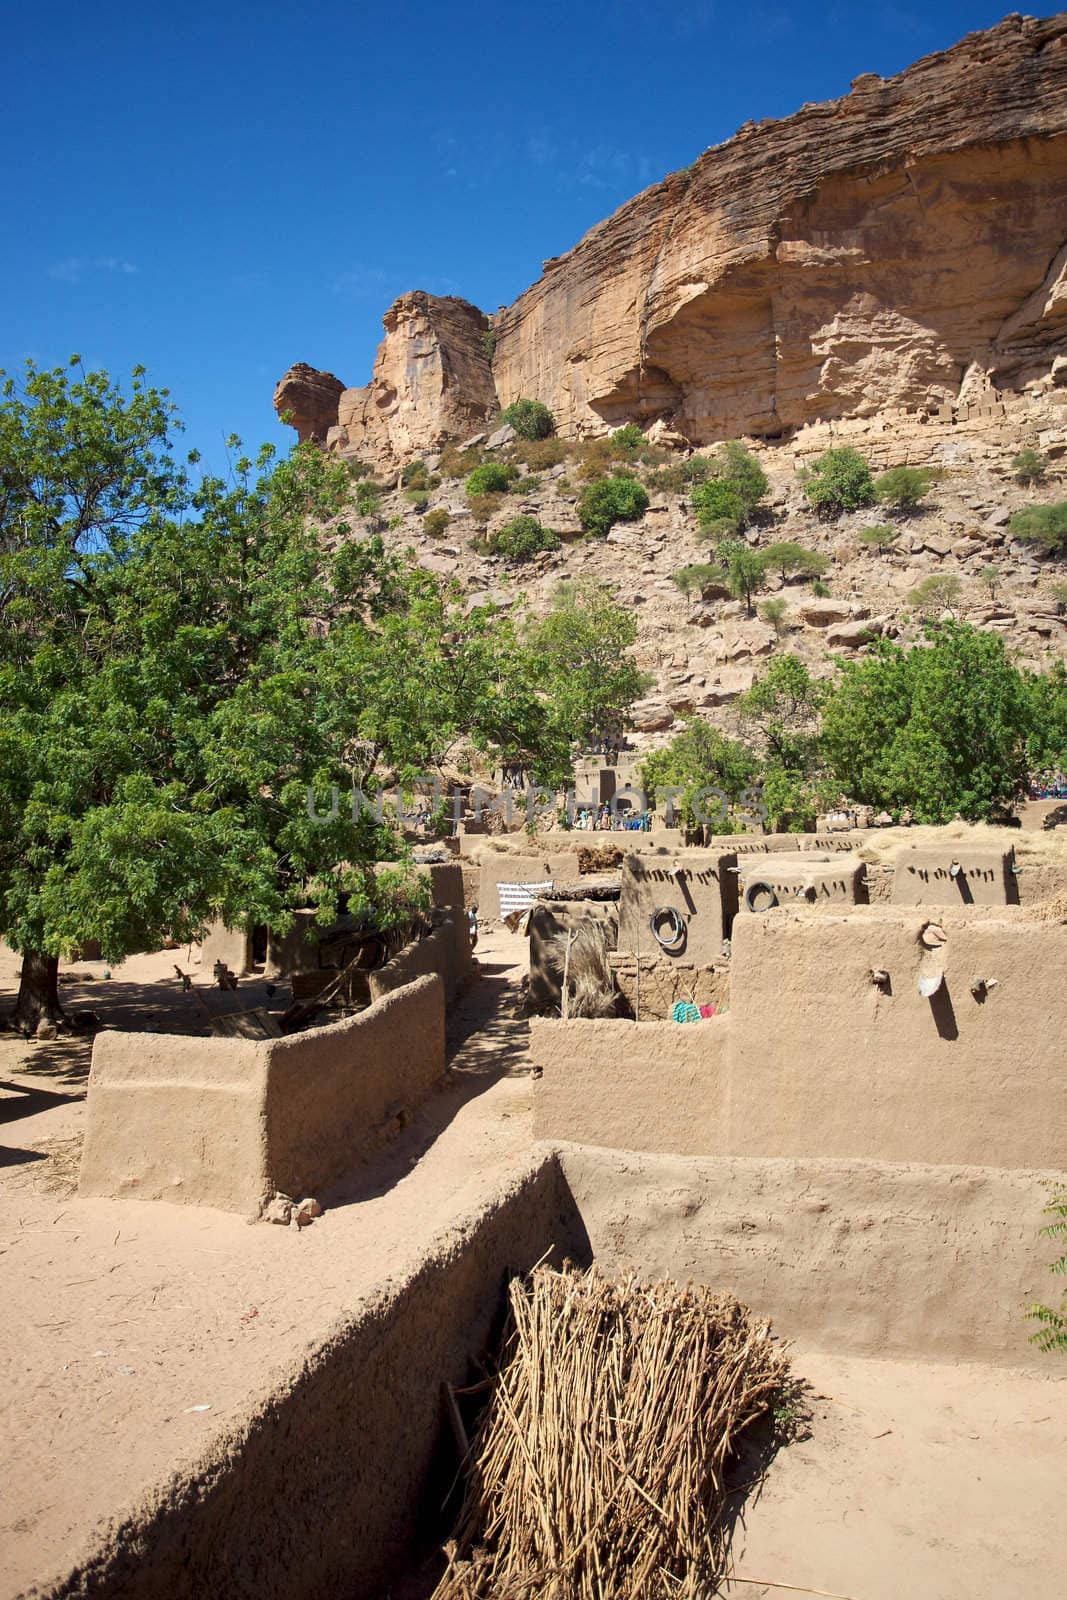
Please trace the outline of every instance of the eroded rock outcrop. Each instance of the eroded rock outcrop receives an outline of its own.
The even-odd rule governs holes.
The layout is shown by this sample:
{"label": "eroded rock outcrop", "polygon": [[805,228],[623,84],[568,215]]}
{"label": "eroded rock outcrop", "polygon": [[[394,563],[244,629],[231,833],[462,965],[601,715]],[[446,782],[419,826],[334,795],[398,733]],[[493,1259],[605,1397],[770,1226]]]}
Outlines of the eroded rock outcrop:
{"label": "eroded rock outcrop", "polygon": [[889,80],[865,74],[841,100],[805,107],[793,117],[751,125],[630,202],[545,269],[540,281],[492,321],[496,348],[491,366],[485,350],[487,318],[465,303],[409,294],[392,306],[370,386],[346,392],[339,411],[344,446],[380,459],[400,459],[467,431],[496,407],[525,394],[547,403],[565,435],[596,434],[630,419],[700,444],[743,434],[773,438],[810,424],[894,410],[940,414],[997,404],[998,392],[1048,382],[1067,354],[1067,16],[1042,21],[1014,16]]}
{"label": "eroded rock outcrop", "polygon": [[465,300],[416,292],[399,297],[384,316],[385,336],[379,349],[371,382],[366,387],[346,389],[340,397],[337,420],[341,432],[336,444],[379,463],[401,462],[434,448],[447,439],[464,437],[484,425],[497,409],[490,359],[489,318]]}
{"label": "eroded rock outcrop", "polygon": [[323,443],[327,441],[331,428],[336,427],[339,399],[346,386],[332,374],[316,369],[304,363],[297,363],[287,371],[276,387],[274,394],[274,407],[280,416],[288,414],[301,442],[313,440]]}

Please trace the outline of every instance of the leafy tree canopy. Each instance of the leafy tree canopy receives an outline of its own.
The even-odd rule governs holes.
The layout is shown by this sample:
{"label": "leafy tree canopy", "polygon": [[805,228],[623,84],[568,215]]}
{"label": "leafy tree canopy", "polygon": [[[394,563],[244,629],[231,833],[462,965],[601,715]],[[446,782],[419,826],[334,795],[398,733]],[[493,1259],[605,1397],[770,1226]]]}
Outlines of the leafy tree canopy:
{"label": "leafy tree canopy", "polygon": [[1027,507],[1014,513],[1009,520],[1009,529],[1014,537],[1025,542],[1035,544],[1043,553],[1059,555],[1067,548],[1067,501],[1044,505]]}
{"label": "leafy tree canopy", "polygon": [[529,627],[527,640],[534,676],[542,685],[550,702],[552,724],[562,745],[568,748],[572,739],[587,743],[624,728],[631,707],[644,691],[648,681],[634,661],[631,650],[637,636],[637,623],[633,611],[616,603],[606,586],[587,584],[562,584],[547,615]]}
{"label": "leafy tree canopy", "polygon": [[[30,368],[22,385],[7,379],[0,404],[0,930],[24,955],[24,985],[49,966],[48,990],[19,996],[22,1020],[56,1009],[54,958],[96,938],[110,960],[157,945],[166,932],[183,942],[212,919],[285,928],[302,902],[332,917],[342,893],[384,918],[402,914],[402,884],[373,870],[376,861],[398,857],[397,836],[366,811],[329,816],[329,787],[374,786],[378,774],[408,775],[437,759],[461,733],[490,749],[548,750],[556,736],[548,703],[534,689],[514,628],[486,607],[467,613],[425,573],[413,572],[386,554],[379,539],[347,540],[350,477],[307,445],[279,463],[268,446],[254,462],[238,454],[228,479],[195,476],[169,450],[176,419],[165,391],[149,388],[140,369],[126,395],[102,373]],[[326,822],[308,816],[309,785]]]}
{"label": "leafy tree canopy", "polygon": [[927,646],[906,650],[891,641],[880,641],[865,660],[844,663],[823,709],[823,750],[826,761],[845,791],[857,800],[890,810],[910,807],[919,822],[935,824],[949,821],[958,813],[968,820],[995,820],[1002,817],[1025,786],[1034,692],[1009,660],[1002,638],[955,621],[929,627]]}
{"label": "leafy tree canopy", "polygon": [[[758,763],[755,752],[740,741],[728,737],[700,718],[689,718],[684,729],[667,746],[648,755],[640,766],[640,781],[652,804],[659,802],[668,789],[680,789],[683,793],[673,796],[673,805],[687,831],[692,832],[702,827],[713,833],[741,832],[744,820],[731,814],[731,808],[739,807],[757,777]],[[711,797],[701,799],[700,791],[710,788],[719,791],[728,804]]]}
{"label": "leafy tree canopy", "polygon": [[872,504],[875,499],[875,489],[868,464],[861,454],[849,446],[828,450],[813,463],[804,480],[804,490],[809,502],[815,510],[828,517],[837,516],[843,512]]}
{"label": "leafy tree canopy", "polygon": [[504,409],[502,413],[502,422],[511,426],[518,437],[527,440],[538,440],[548,437],[554,430],[554,419],[550,410],[541,402],[526,398],[520,398]]}
{"label": "leafy tree canopy", "polygon": [[627,476],[614,476],[607,478],[600,478],[588,484],[582,491],[578,504],[578,517],[583,528],[597,536],[606,535],[617,521],[636,520],[643,516],[649,505],[649,496],[641,483],[635,478]]}

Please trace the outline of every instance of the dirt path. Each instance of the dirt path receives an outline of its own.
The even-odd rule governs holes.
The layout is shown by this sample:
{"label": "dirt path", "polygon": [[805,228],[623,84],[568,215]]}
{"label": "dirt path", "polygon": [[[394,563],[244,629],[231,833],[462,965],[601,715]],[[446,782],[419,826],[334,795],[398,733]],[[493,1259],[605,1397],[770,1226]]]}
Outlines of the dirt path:
{"label": "dirt path", "polygon": [[[300,1233],[208,1209],[165,1204],[78,1199],[74,1192],[88,1061],[81,1042],[34,1045],[8,1038],[2,1042],[0,1118],[0,1254],[5,1299],[0,1317],[0,1392],[4,1396],[0,1454],[0,1597],[62,1568],[87,1543],[98,1521],[126,1510],[151,1485],[196,1456],[242,1407],[298,1366],[303,1354],[386,1278],[404,1272],[452,1216],[475,1204],[506,1175],[530,1163],[529,1082],[522,1059],[527,1026],[512,1014],[525,943],[502,934],[479,945],[484,974],[450,1018],[451,1079],[392,1144],[347,1187],[323,1196],[327,1214]],[[129,975],[116,968],[116,996]]]}

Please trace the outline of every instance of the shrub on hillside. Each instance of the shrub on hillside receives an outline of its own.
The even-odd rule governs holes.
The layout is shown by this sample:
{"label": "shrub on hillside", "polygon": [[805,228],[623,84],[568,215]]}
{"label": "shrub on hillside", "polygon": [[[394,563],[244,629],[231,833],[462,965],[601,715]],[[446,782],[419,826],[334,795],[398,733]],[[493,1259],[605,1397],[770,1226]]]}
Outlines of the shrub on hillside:
{"label": "shrub on hillside", "polygon": [[517,468],[500,462],[492,461],[483,463],[475,468],[467,477],[465,488],[466,496],[470,499],[489,494],[506,493],[519,475]]}
{"label": "shrub on hillside", "polygon": [[745,505],[741,492],[735,485],[722,478],[715,477],[695,486],[690,498],[699,525],[703,534],[709,537],[720,537],[725,534],[738,532],[743,529],[746,520]]}
{"label": "shrub on hillside", "polygon": [[554,437],[544,439],[530,440],[518,439],[511,449],[515,460],[524,464],[532,471],[544,471],[566,460],[567,448],[562,441]]}
{"label": "shrub on hillside", "polygon": [[809,578],[823,576],[829,567],[829,558],[825,555],[794,542],[785,541],[772,544],[763,552],[769,567],[780,572],[783,582],[794,576]]}
{"label": "shrub on hillside", "polygon": [[931,480],[929,473],[922,469],[901,466],[888,470],[876,480],[874,487],[878,501],[896,510],[907,512],[915,509],[929,492]]}
{"label": "shrub on hillside", "polygon": [[908,601],[923,618],[937,617],[942,611],[958,608],[962,593],[962,584],[960,579],[950,574],[940,574],[927,577],[908,594]]}
{"label": "shrub on hillside", "polygon": [[636,520],[643,516],[649,505],[649,497],[643,486],[634,478],[620,476],[600,479],[588,484],[581,494],[578,504],[578,516],[583,529],[597,536],[604,536],[616,522]]}
{"label": "shrub on hillside", "polygon": [[487,493],[489,494],[468,495],[467,503],[472,515],[477,522],[484,523],[501,508],[504,502],[504,496],[499,493]]}
{"label": "shrub on hillside", "polygon": [[861,545],[871,550],[882,552],[889,548],[898,536],[898,531],[888,525],[873,525],[860,530],[857,537]]}
{"label": "shrub on hillside", "polygon": [[462,449],[454,443],[444,445],[441,455],[440,470],[443,476],[451,478],[465,477],[482,462],[482,454],[477,447]]}
{"label": "shrub on hillside", "polygon": [[843,512],[872,504],[875,499],[875,488],[867,462],[858,452],[849,446],[829,450],[815,461],[804,478],[804,491],[813,509],[825,516],[836,516]]}
{"label": "shrub on hillside", "polygon": [[1013,536],[1021,541],[1034,544],[1045,553],[1060,554],[1067,546],[1067,501],[1046,505],[1028,507],[1013,514],[1009,522],[1009,529]]}
{"label": "shrub on hillside", "polygon": [[1012,460],[1011,466],[1017,482],[1024,486],[1036,485],[1042,482],[1046,474],[1048,464],[1047,457],[1033,448],[1026,448],[1018,453]]}
{"label": "shrub on hillside", "polygon": [[704,594],[716,590],[729,592],[729,586],[725,570],[721,566],[711,563],[694,563],[681,568],[672,575],[673,580],[680,590],[687,596],[694,592]]}
{"label": "shrub on hillside", "polygon": [[502,411],[502,421],[513,428],[519,438],[527,440],[536,440],[548,437],[554,430],[554,420],[552,414],[544,404],[539,401],[521,397]]}
{"label": "shrub on hillside", "polygon": [[489,542],[491,552],[516,561],[528,561],[541,551],[558,549],[561,541],[556,533],[542,526],[535,516],[519,515],[496,531]]}
{"label": "shrub on hillside", "polygon": [[622,455],[631,457],[644,446],[645,442],[644,436],[639,426],[633,423],[629,423],[611,433],[611,442],[617,452]]}
{"label": "shrub on hillside", "polygon": [[428,512],[423,520],[423,529],[428,536],[436,538],[442,536],[452,520],[449,511],[445,508],[441,507]]}

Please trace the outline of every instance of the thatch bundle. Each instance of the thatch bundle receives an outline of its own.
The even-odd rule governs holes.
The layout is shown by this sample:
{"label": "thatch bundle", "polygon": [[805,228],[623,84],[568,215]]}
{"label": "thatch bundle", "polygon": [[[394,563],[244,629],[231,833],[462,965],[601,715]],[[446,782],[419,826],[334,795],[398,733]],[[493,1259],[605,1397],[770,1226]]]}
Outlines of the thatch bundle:
{"label": "thatch bundle", "polygon": [[788,1363],[763,1324],[731,1298],[700,1287],[607,1280],[596,1271],[541,1267],[510,1285],[511,1325],[503,1366],[471,1448],[466,1494],[448,1570],[435,1591],[435,1600],[605,1600],[653,1600],[710,1595],[723,1571],[726,1464],[739,1433],[768,1408],[785,1381]]}
{"label": "thatch bundle", "polygon": [[546,942],[545,952],[549,968],[560,975],[562,1015],[569,1018],[588,1017],[609,1017],[617,1015],[619,997],[609,960],[617,935],[614,925],[588,916]]}

